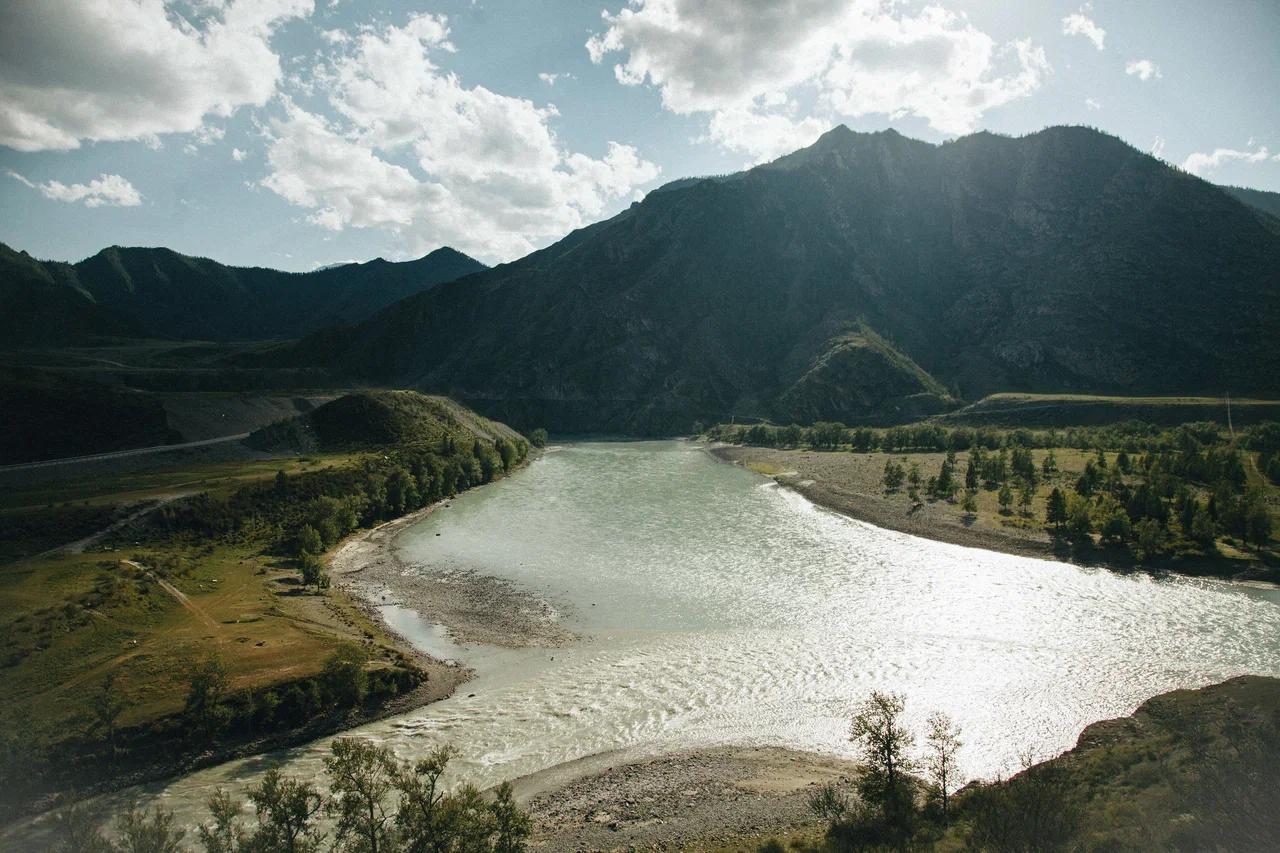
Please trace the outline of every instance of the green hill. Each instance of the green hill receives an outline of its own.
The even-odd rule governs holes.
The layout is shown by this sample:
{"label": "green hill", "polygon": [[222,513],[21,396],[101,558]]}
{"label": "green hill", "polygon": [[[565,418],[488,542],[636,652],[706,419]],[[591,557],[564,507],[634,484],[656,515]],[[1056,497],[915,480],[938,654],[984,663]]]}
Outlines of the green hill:
{"label": "green hill", "polygon": [[[1080,127],[1055,127],[1017,139],[982,132],[937,146],[887,132],[860,135],[840,126],[801,151],[740,174],[671,184],[611,220],[590,226],[528,257],[409,298],[352,327],[325,329],[275,356],[278,363],[325,367],[354,379],[444,393],[502,421],[561,429],[683,433],[693,421],[720,422],[738,416],[867,422],[919,394],[933,412],[945,402],[941,387],[970,400],[1001,391],[1138,395],[1239,393],[1270,397],[1280,390],[1280,224],[1221,188],[1177,170],[1111,136]],[[892,344],[887,348],[840,338],[854,325]]]}
{"label": "green hill", "polygon": [[367,263],[342,265],[305,273],[227,266],[205,258],[189,257],[165,248],[108,248],[77,264],[37,260],[0,244],[0,332],[9,346],[82,345],[104,336],[220,341],[294,338],[331,324],[360,321],[383,307],[444,282],[485,269],[484,265],[450,248],[441,248],[418,260],[396,264],[378,258]]}
{"label": "green hill", "polygon": [[438,445],[444,436],[464,436],[468,442],[475,437],[495,442],[501,439],[515,440],[521,438],[514,430],[478,416],[452,401],[409,391],[358,391],[335,399],[306,414],[282,420],[254,432],[247,441],[251,447],[268,450],[368,450]]}

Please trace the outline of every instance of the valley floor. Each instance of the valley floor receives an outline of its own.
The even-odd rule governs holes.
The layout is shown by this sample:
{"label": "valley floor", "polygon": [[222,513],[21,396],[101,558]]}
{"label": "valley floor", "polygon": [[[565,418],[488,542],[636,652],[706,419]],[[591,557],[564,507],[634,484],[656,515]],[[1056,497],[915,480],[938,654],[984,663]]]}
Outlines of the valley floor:
{"label": "valley floor", "polygon": [[[883,528],[947,543],[1034,558],[1127,568],[1137,565],[1125,550],[1074,545],[1064,537],[1052,536],[1037,519],[1044,519],[1044,503],[1051,486],[1068,486],[1083,465],[1080,451],[1056,450],[1065,473],[1040,489],[1030,514],[1000,510],[994,490],[979,489],[977,514],[967,515],[956,502],[928,499],[913,505],[905,488],[887,493],[882,483],[885,461],[891,458],[917,462],[926,476],[940,468],[944,453],[891,454],[792,450],[716,444],[709,451],[720,460],[742,465],[771,478],[822,507]],[[1196,575],[1273,581],[1280,580],[1276,567],[1257,560],[1252,550],[1242,551],[1220,542],[1217,556],[1189,555],[1162,559],[1152,567]],[[1045,451],[1034,451],[1037,464]]]}

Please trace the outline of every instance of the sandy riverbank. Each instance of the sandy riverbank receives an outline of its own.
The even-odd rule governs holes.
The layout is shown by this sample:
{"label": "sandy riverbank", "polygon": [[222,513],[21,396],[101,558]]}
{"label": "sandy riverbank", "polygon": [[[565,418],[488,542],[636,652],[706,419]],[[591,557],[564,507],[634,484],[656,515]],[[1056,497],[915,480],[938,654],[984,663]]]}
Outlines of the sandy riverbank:
{"label": "sandy riverbank", "polygon": [[534,825],[530,848],[551,853],[591,850],[638,849],[680,850],[738,839],[768,837],[815,823],[805,799],[815,787],[828,782],[850,784],[857,772],[857,764],[837,757],[777,748],[724,747],[621,762],[608,754],[588,757],[514,780],[517,798],[525,804]]}
{"label": "sandy riverbank", "polygon": [[883,464],[856,464],[852,454],[827,453],[814,451],[790,451],[730,445],[714,445],[709,451],[719,459],[744,466],[761,465],[778,470],[772,476],[778,483],[799,493],[817,505],[883,528],[948,543],[1043,559],[1065,559],[1070,555],[1042,532],[1015,528],[999,528],[982,525],[945,506],[927,502],[913,507],[905,494],[885,495],[881,481]]}
{"label": "sandy riverbank", "polygon": [[[433,512],[448,512],[451,504],[447,500],[347,539],[330,558],[329,569],[332,580],[366,609],[371,617],[381,621],[380,606],[397,605],[416,611],[423,620],[444,626],[454,643],[461,646],[477,644],[514,648],[560,646],[575,638],[563,625],[563,609],[512,583],[447,564],[412,564],[403,560],[394,541],[399,534]],[[387,626],[405,652],[435,662],[418,651],[403,637]]]}
{"label": "sandy riverbank", "polygon": [[[887,495],[882,484],[884,456],[838,452],[802,451],[718,444],[708,449],[718,459],[758,470],[820,506],[882,528],[941,542],[1028,557],[1124,570],[1165,571],[1251,583],[1275,589],[1276,570],[1254,560],[1251,555],[1182,557],[1142,565],[1123,549],[1077,546],[1067,539],[1049,536],[1041,526],[1018,526],[1016,513],[1006,517],[1010,524],[1000,523],[1001,516],[988,512],[977,518],[962,513],[957,505],[948,502],[927,500],[913,505],[904,489]],[[942,454],[931,454],[933,466],[940,464]],[[926,459],[920,454],[911,454],[912,459]]]}

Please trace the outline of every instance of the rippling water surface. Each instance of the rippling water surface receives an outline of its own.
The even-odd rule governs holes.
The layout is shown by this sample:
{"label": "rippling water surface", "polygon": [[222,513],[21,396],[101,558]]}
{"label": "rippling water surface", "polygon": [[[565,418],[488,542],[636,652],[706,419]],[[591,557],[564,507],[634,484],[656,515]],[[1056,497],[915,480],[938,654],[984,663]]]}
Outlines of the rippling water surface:
{"label": "rippling water surface", "polygon": [[[427,518],[398,541],[410,563],[460,565],[517,582],[549,598],[584,639],[572,647],[552,650],[459,649],[407,609],[388,609],[387,617],[433,652],[462,658],[479,672],[453,699],[358,730],[409,758],[446,739],[461,749],[457,775],[485,785],[608,749],[641,754],[723,743],[771,744],[849,755],[847,720],[851,706],[875,688],[904,692],[913,724],[940,708],[964,727],[963,769],[976,777],[1010,768],[1027,749],[1043,757],[1069,747],[1089,722],[1128,713],[1146,698],[1174,687],[1199,686],[1244,673],[1280,675],[1280,594],[1201,580],[1118,574],[946,545],[889,532],[827,512],[747,470],[718,462],[694,445],[682,442],[600,443],[556,449],[513,478],[465,495]],[[285,753],[221,766],[149,790],[187,820],[204,819],[203,804],[217,784],[237,790],[275,762],[296,774],[316,773],[328,740]]]}

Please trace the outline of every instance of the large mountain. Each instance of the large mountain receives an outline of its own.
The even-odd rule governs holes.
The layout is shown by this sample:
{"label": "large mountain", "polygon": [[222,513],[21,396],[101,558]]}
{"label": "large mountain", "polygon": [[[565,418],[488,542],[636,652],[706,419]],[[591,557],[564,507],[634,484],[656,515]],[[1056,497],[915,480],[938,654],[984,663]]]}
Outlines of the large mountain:
{"label": "large mountain", "polygon": [[112,247],[76,264],[38,260],[0,244],[0,332],[9,347],[83,343],[95,336],[112,335],[220,341],[295,338],[334,323],[353,323],[396,301],[436,285],[485,268],[483,264],[446,247],[413,262],[393,263],[381,259],[302,273],[227,266],[208,259],[185,256],[168,249]]}
{"label": "large mountain", "polygon": [[563,429],[661,432],[687,429],[692,420],[752,416],[784,422],[836,419],[852,423],[901,419],[1001,390],[1076,392],[1272,394],[1280,388],[1280,221],[1110,136],[1082,127],[1054,127],[1019,139],[981,133],[936,146],[888,131],[861,135],[840,126],[804,150],[740,174],[671,184],[610,220],[582,229],[543,251],[404,300],[355,326],[322,330],[279,356],[285,362],[326,365],[360,379],[442,392],[507,422]]}

